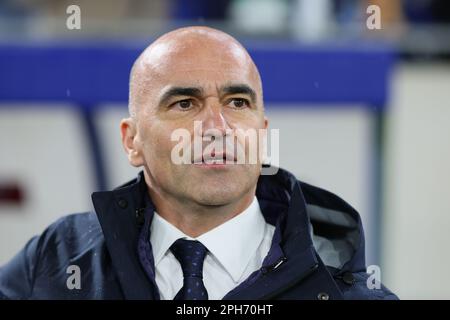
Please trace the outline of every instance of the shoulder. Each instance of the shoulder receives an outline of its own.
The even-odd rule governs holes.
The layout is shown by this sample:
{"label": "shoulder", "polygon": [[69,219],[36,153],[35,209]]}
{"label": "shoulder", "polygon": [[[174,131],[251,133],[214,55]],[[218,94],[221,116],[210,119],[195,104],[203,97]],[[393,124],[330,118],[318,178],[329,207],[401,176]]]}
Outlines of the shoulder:
{"label": "shoulder", "polygon": [[364,232],[359,214],[353,207],[340,197],[324,189],[299,181],[306,204],[313,232],[313,239],[315,248],[318,254],[330,270],[343,294],[344,299],[371,299],[397,299],[399,298],[371,274],[366,273]]}
{"label": "shoulder", "polygon": [[365,272],[355,272],[351,274],[351,281],[350,281],[344,277],[338,277],[336,280],[343,294],[344,299],[349,300],[398,300],[399,298],[385,286],[381,282],[376,280],[370,275]]}
{"label": "shoulder", "polygon": [[103,241],[103,236],[101,228],[96,216],[94,212],[86,212],[84,213],[77,213],[64,216],[52,223],[43,233],[40,237],[41,251],[43,255],[48,251],[56,252],[60,255],[75,256],[91,248],[100,241]]}
{"label": "shoulder", "polygon": [[61,233],[59,232],[70,233],[68,235],[84,234],[86,229],[90,229],[95,230],[100,229],[100,225],[96,216],[94,212],[83,212],[81,213],[75,213],[63,216],[51,224],[49,226],[46,231],[49,233]]}
{"label": "shoulder", "polygon": [[92,257],[98,256],[98,260],[105,256],[98,254],[105,252],[104,240],[99,224],[94,213],[71,214],[59,219],[52,224],[40,235],[30,239],[23,249],[6,264],[0,267],[0,298],[21,299],[36,297],[51,297],[51,293],[58,289],[65,280],[67,267],[72,264],[88,266],[96,259]]}

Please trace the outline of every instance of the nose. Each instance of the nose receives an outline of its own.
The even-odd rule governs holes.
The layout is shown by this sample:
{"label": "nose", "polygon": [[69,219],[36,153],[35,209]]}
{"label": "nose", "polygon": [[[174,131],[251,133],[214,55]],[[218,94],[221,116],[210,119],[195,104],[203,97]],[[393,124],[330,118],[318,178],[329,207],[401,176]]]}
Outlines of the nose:
{"label": "nose", "polygon": [[222,106],[218,103],[214,103],[212,102],[205,106],[204,113],[202,120],[204,136],[207,131],[213,131],[215,136],[219,134],[223,137],[227,134],[227,129],[231,129],[229,125],[226,118],[224,116]]}

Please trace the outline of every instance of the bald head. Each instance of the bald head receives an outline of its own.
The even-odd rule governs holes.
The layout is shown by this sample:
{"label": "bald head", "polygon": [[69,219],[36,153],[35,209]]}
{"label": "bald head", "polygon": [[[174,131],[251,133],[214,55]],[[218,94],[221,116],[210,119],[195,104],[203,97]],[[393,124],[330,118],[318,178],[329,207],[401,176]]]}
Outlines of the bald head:
{"label": "bald head", "polygon": [[215,76],[220,77],[225,71],[232,81],[243,82],[239,79],[247,79],[253,83],[262,107],[262,88],[260,76],[257,68],[246,50],[236,39],[221,31],[207,27],[186,27],[169,32],[160,37],[144,50],[133,65],[130,76],[129,106],[130,116],[138,116],[139,110],[153,99],[164,86],[183,81],[190,85],[200,84],[199,75],[212,80]]}

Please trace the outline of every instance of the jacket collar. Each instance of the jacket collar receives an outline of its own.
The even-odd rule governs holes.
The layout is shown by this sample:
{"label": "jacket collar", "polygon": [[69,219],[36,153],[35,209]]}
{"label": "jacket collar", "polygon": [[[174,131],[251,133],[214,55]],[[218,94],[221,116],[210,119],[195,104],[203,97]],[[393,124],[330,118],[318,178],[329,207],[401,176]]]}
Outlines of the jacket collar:
{"label": "jacket collar", "polygon": [[139,174],[138,178],[112,191],[96,192],[92,194],[92,200],[101,226],[112,264],[126,299],[158,299],[159,297],[154,287],[149,285],[149,279],[144,268],[142,266],[137,248],[139,242],[141,222],[140,216],[144,207],[143,188],[145,184],[143,180],[143,175]]}
{"label": "jacket collar", "polygon": [[[287,171],[280,169],[275,176],[260,176],[256,194],[266,221],[276,226],[271,248],[260,269],[254,272],[249,278],[227,294],[223,299],[258,299],[273,298],[306,278],[319,269],[322,273],[320,285],[327,291],[331,298],[340,299],[342,295],[315,251],[310,234],[310,226],[305,199],[297,179]],[[154,209],[148,194],[142,171],[136,179],[112,191],[93,193],[92,199],[117,276],[127,299],[160,299],[154,278],[154,267],[149,238],[149,229]],[[312,293],[306,293],[305,298],[313,298]]]}

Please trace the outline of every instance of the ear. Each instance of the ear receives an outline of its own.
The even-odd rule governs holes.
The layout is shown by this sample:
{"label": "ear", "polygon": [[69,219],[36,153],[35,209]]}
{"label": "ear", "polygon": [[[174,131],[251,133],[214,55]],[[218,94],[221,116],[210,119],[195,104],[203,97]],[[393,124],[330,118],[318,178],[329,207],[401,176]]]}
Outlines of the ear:
{"label": "ear", "polygon": [[120,127],[122,142],[124,149],[127,154],[129,162],[132,166],[139,167],[144,164],[144,159],[140,142],[138,138],[137,132],[136,121],[132,118],[125,118],[120,122]]}
{"label": "ear", "polygon": [[[263,165],[267,164],[266,158],[267,152],[267,131],[266,132],[266,133],[262,138],[262,142],[260,140],[259,145],[259,160]],[[268,127],[269,120],[268,119],[265,115],[264,118],[264,125],[263,129],[266,130],[267,130]],[[261,142],[262,143],[262,147],[261,144]]]}

